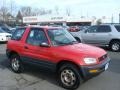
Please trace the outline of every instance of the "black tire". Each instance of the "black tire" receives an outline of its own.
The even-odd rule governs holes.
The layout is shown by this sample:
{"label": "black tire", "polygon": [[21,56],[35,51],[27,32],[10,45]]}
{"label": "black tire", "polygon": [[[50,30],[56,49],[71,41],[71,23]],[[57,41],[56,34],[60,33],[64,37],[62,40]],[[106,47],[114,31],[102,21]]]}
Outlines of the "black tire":
{"label": "black tire", "polygon": [[15,54],[13,54],[10,58],[10,66],[13,72],[17,73],[21,73],[23,70],[23,66],[21,60],[20,62],[20,58],[19,55]]}
{"label": "black tire", "polygon": [[[78,71],[78,68],[74,64],[65,64],[60,67],[59,71],[58,70],[59,82],[62,87],[66,89],[70,89],[71,90],[77,89],[82,82],[82,79],[80,75],[80,72]],[[65,76],[63,76],[64,71],[65,72],[65,70],[68,70],[69,71],[69,73],[72,73],[72,74],[70,74],[70,76],[69,75],[67,76],[67,73],[66,76],[67,76],[67,79],[70,79],[70,81],[68,80],[68,82],[67,82],[67,80],[65,80]],[[72,84],[72,85],[67,85],[65,83]],[[72,81],[70,77],[72,76],[73,80]],[[75,77],[73,78],[73,76]],[[74,79],[74,78],[76,78]],[[62,79],[63,78],[63,79]],[[73,82],[73,83],[72,83]]]}
{"label": "black tire", "polygon": [[119,52],[120,50],[120,41],[114,41],[110,43],[110,49],[115,52]]}

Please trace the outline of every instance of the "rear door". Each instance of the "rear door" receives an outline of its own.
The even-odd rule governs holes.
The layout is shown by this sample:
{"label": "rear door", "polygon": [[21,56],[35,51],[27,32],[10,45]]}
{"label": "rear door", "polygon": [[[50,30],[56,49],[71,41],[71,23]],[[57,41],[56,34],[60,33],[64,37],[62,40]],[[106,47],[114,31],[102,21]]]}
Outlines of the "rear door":
{"label": "rear door", "polygon": [[111,40],[111,34],[112,36],[111,31],[111,27],[108,25],[99,25],[94,36],[95,40],[95,45],[96,43],[99,47],[100,44],[100,46],[104,45],[109,44],[110,38]]}

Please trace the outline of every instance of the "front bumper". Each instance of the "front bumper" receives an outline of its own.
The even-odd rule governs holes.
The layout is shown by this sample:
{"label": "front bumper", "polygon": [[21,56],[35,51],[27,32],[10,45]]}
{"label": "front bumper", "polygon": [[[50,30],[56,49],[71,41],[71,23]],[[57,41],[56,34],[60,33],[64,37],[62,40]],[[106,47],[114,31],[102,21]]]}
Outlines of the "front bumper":
{"label": "front bumper", "polygon": [[105,61],[100,64],[91,66],[81,66],[81,71],[83,75],[84,80],[85,79],[88,79],[99,74],[108,69],[109,64],[110,60],[108,57]]}
{"label": "front bumper", "polygon": [[3,37],[0,37],[0,42],[6,42],[12,37],[8,37],[7,36]]}

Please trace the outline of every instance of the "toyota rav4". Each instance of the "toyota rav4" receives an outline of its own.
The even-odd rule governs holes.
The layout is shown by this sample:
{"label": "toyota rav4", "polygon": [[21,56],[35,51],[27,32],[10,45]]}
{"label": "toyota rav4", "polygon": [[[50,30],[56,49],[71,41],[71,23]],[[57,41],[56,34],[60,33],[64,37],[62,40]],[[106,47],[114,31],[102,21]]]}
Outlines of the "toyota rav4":
{"label": "toyota rav4", "polygon": [[62,87],[69,89],[76,89],[82,82],[83,81],[94,76],[95,76],[108,69],[108,67],[110,59],[106,52],[102,49],[92,46],[80,43],[78,43],[74,37],[66,30],[62,28],[58,27],[52,27],[32,26],[28,26],[26,27],[18,28],[13,34],[12,38],[8,41],[6,53],[10,61],[11,68],[15,73],[19,73],[22,72],[23,68],[25,63],[34,65],[42,67],[43,68],[41,69],[46,68],[45,70],[50,70],[56,72],[56,73],[58,76],[58,78]]}

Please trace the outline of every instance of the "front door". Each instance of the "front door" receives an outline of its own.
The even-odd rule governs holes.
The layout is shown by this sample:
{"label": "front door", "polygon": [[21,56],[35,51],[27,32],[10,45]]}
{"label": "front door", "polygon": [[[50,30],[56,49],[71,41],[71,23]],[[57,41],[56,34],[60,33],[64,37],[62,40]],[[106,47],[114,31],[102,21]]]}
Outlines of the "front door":
{"label": "front door", "polygon": [[111,39],[111,34],[112,36],[111,31],[111,29],[109,25],[99,25],[94,36],[96,40],[95,41],[98,46],[106,45],[110,43],[109,42]]}
{"label": "front door", "polygon": [[82,33],[81,34],[82,39],[84,43],[91,44],[96,44],[96,37],[95,39],[96,34],[97,26],[92,26],[86,30]]}
{"label": "front door", "polygon": [[31,29],[25,43],[24,48],[23,46],[24,50],[22,51],[24,51],[23,55],[24,55],[23,57],[25,62],[30,63],[37,64],[44,67],[53,67],[51,66],[55,63],[51,62],[54,60],[52,58],[51,47],[46,47],[40,46],[41,43],[45,43],[49,45],[48,40],[46,36],[45,31],[39,28],[31,28]]}

